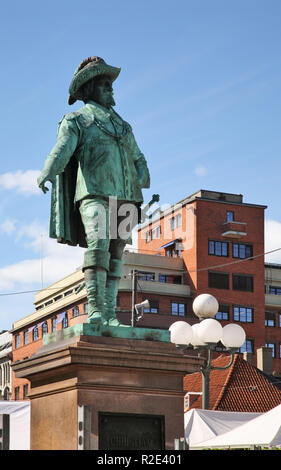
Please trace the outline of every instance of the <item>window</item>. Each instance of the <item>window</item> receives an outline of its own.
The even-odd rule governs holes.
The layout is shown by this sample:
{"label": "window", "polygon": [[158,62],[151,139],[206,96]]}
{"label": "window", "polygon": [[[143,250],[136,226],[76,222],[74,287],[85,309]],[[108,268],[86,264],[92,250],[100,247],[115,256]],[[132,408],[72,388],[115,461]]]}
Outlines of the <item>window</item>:
{"label": "window", "polygon": [[277,295],[281,295],[281,287],[271,286],[269,286],[269,294]]}
{"label": "window", "polygon": [[155,273],[147,272],[138,272],[138,278],[139,280],[148,281],[154,281],[155,279]]}
{"label": "window", "polygon": [[150,242],[150,231],[147,231],[145,235],[146,237],[146,243]]}
{"label": "window", "polygon": [[182,284],[182,277],[180,276],[174,276],[173,280],[173,284]]}
{"label": "window", "polygon": [[182,218],[181,220],[181,214],[177,214],[175,218],[176,218],[176,226],[179,227],[181,226],[181,222]]}
{"label": "window", "polygon": [[15,347],[16,349],[20,347],[20,336],[18,333],[15,337]]}
{"label": "window", "polygon": [[57,325],[56,321],[56,317],[53,317],[52,320],[52,332],[55,332],[56,330],[56,325]]}
{"label": "window", "polygon": [[175,229],[175,217],[172,217],[170,220],[170,229],[173,230]]}
{"label": "window", "polygon": [[234,306],[233,309],[233,317],[234,321],[239,321],[245,323],[249,323],[253,322],[253,308],[249,307],[241,306]]}
{"label": "window", "polygon": [[274,312],[265,312],[265,326],[268,327],[275,327],[276,323],[276,319],[275,314]]}
{"label": "window", "polygon": [[65,295],[63,296],[67,296],[73,293],[73,289],[69,290],[63,294]]}
{"label": "window", "polygon": [[88,314],[88,303],[85,303],[84,306],[84,314]]}
{"label": "window", "polygon": [[168,275],[160,274],[159,275],[159,282],[167,283],[168,281]]}
{"label": "window", "polygon": [[15,400],[19,400],[20,392],[20,387],[18,386],[16,387],[15,388]]}
{"label": "window", "polygon": [[265,343],[265,347],[267,348],[271,348],[272,350],[272,357],[275,358],[276,356],[276,347],[275,343]]}
{"label": "window", "polygon": [[28,395],[28,384],[24,384],[23,387],[23,398],[26,399]]}
{"label": "window", "polygon": [[217,272],[213,272],[209,271],[208,274],[208,287],[211,288],[229,289],[229,274],[227,273]]}
{"label": "window", "polygon": [[186,310],[186,304],[182,303],[175,302],[171,302],[171,311],[172,315],[177,316],[185,316]]}
{"label": "window", "polygon": [[239,352],[241,353],[246,352],[253,353],[254,349],[254,344],[253,340],[247,339],[246,339],[243,345],[239,348]]}
{"label": "window", "polygon": [[234,221],[234,212],[232,211],[227,211],[226,216],[226,218],[227,222],[231,222]]}
{"label": "window", "polygon": [[[156,299],[149,299],[150,308],[144,308],[143,311],[145,313],[159,313],[159,301]],[[142,300],[147,300],[145,299],[144,299]]]}
{"label": "window", "polygon": [[233,274],[232,280],[233,282],[233,290],[237,290],[244,291],[253,292],[253,276],[241,275]]}
{"label": "window", "polygon": [[232,246],[232,254],[234,258],[238,258],[242,259],[249,258],[253,256],[253,249],[252,245],[241,243],[233,243]]}
{"label": "window", "polygon": [[72,311],[72,316],[75,317],[79,315],[79,309],[77,306],[73,308]]}
{"label": "window", "polygon": [[68,326],[68,316],[66,312],[65,314],[62,321],[62,328],[67,328]]}
{"label": "window", "polygon": [[152,228],[151,235],[151,240],[158,239],[160,238],[161,231],[160,226],[155,227],[153,230]]}
{"label": "window", "polygon": [[219,241],[209,240],[209,252],[208,250],[209,255],[212,255],[226,257],[228,256],[228,242],[223,242]]}
{"label": "window", "polygon": [[33,341],[36,341],[37,340],[39,336],[38,327],[36,326],[33,330]]}
{"label": "window", "polygon": [[46,321],[44,324],[43,322],[42,329],[42,335],[45,336],[48,332],[48,325]]}
{"label": "window", "polygon": [[229,320],[229,305],[219,305],[219,309],[215,317],[218,320]]}
{"label": "window", "polygon": [[25,345],[28,344],[28,338],[29,340],[28,336],[29,334],[27,329],[25,332],[24,330],[24,343]]}

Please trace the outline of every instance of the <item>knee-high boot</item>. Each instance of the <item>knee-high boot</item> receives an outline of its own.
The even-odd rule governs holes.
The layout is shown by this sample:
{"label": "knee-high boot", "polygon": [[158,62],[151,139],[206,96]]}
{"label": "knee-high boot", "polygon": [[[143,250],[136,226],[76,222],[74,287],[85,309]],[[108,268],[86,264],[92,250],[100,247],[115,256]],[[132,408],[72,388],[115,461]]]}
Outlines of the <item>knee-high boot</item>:
{"label": "knee-high boot", "polygon": [[119,284],[122,272],[122,268],[123,264],[122,260],[116,259],[111,259],[110,262],[109,271],[107,275],[107,278],[105,294],[105,312],[104,317],[107,322],[112,325],[117,325],[120,323],[117,319],[115,309],[116,311],[116,301],[118,292]]}
{"label": "knee-high boot", "polygon": [[105,311],[104,307],[105,297],[105,288],[106,284],[107,272],[105,269],[96,267],[98,268],[90,268],[85,271],[85,281],[87,293],[88,301],[88,314],[87,323],[100,323],[104,321],[104,317]]}

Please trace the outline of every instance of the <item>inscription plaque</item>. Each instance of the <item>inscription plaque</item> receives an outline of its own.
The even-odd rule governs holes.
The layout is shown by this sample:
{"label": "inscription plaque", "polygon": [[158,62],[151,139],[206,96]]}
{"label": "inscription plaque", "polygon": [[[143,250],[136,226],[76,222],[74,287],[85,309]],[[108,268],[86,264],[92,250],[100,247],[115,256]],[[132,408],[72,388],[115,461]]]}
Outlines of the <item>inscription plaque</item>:
{"label": "inscription plaque", "polygon": [[99,412],[99,450],[165,450],[164,425],[164,416],[149,415],[131,414],[107,413]]}

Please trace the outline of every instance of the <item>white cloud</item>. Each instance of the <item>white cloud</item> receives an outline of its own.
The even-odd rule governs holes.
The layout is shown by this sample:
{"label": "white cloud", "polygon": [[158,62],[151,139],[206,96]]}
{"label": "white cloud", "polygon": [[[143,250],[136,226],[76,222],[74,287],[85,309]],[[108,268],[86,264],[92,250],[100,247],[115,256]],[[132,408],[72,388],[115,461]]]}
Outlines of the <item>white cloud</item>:
{"label": "white cloud", "polygon": [[[265,220],[265,252],[276,250],[281,248],[281,223],[277,221],[273,220]],[[265,261],[274,263],[281,264],[281,249],[269,254],[265,256]]]}
{"label": "white cloud", "polygon": [[40,170],[25,170],[27,171],[17,170],[19,171],[3,173],[0,177],[0,189],[9,190],[16,190],[16,192],[27,195],[40,194],[40,190],[37,184],[37,179],[40,173]]}
{"label": "white cloud", "polygon": [[10,235],[14,232],[16,227],[16,222],[18,221],[10,219],[6,219],[2,224],[1,222],[0,228],[1,232],[5,233],[6,235]]}
{"label": "white cloud", "polygon": [[6,266],[0,269],[0,291],[23,290],[31,288],[36,284],[41,287],[42,283],[44,287],[49,284],[57,281],[73,272],[82,265],[84,249],[57,243],[57,241],[49,238],[46,228],[41,225],[36,221],[30,224],[22,226],[17,232],[16,239],[17,243],[23,243],[25,247],[30,248],[35,255],[35,259],[28,259],[20,261],[17,263]]}
{"label": "white cloud", "polygon": [[207,168],[201,165],[202,166],[197,166],[194,171],[195,171],[195,174],[200,177],[201,176],[205,176],[207,173]]}

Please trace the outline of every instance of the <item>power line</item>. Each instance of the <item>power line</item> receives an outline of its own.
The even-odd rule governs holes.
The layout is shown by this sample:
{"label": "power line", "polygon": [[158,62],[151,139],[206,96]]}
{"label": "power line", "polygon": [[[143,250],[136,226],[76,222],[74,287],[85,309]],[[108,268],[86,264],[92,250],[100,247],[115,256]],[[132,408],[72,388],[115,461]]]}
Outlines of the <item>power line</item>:
{"label": "power line", "polygon": [[[248,261],[258,258],[281,250],[281,247],[279,248],[250,257],[233,261],[228,263],[219,264],[197,269],[183,270],[180,272],[185,273],[189,273],[200,272],[211,269],[219,268]],[[0,296],[4,296],[17,295],[21,294],[38,292],[44,290],[59,290],[60,288],[61,287],[55,287],[53,288],[49,288],[39,289],[27,291],[21,291],[9,293],[0,293]],[[141,250],[140,254],[144,251],[147,251],[155,253],[155,250]],[[65,286],[61,288],[61,289],[65,288]],[[137,253],[139,252],[137,249]]]}

